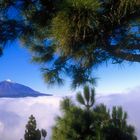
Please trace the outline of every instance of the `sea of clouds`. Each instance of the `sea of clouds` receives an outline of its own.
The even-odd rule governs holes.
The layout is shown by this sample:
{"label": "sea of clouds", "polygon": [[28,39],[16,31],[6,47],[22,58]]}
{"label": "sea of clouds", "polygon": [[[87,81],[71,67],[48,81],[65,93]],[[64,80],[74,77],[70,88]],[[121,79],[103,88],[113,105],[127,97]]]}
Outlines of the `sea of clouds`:
{"label": "sea of clouds", "polygon": [[[59,106],[61,99],[62,101],[62,97],[53,96],[49,96],[47,97],[38,97],[34,98],[30,97],[24,98],[1,98],[0,101],[0,140],[19,140],[24,138],[25,125],[27,124],[28,118],[31,114],[33,114],[37,120],[38,128],[42,128],[47,130],[48,134],[46,140],[50,140],[51,134],[51,129],[54,124],[55,124],[55,120],[56,116],[61,114]],[[124,94],[114,94],[105,96],[101,96],[103,97],[97,99],[97,103],[103,103],[107,105],[108,107],[112,107],[114,105],[123,106],[123,109],[128,112],[128,117],[129,123],[135,126],[138,139],[140,139],[140,91],[140,87],[128,91]]]}
{"label": "sea of clouds", "polygon": [[28,118],[32,113],[35,117],[37,121],[38,128],[42,128],[47,130],[48,134],[47,140],[51,139],[50,138],[51,132],[51,128],[54,124],[54,119],[55,121],[56,116],[60,114],[59,107],[60,100],[63,98],[59,97],[54,97],[49,96],[47,97],[40,97],[34,98],[30,97],[24,98],[1,98],[0,101],[0,140],[19,140],[24,137],[25,125],[27,124]]}

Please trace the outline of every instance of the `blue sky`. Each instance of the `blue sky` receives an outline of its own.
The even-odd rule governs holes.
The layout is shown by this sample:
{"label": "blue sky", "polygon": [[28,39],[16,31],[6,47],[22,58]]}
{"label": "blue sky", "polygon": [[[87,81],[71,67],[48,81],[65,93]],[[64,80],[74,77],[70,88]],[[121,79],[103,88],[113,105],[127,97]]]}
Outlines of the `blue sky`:
{"label": "blue sky", "polygon": [[[48,87],[46,83],[44,83],[43,78],[40,71],[40,66],[36,64],[31,63],[31,54],[26,49],[22,47],[19,42],[14,42],[5,49],[4,54],[0,59],[0,81],[7,80],[5,79],[10,79],[18,83],[24,84],[29,86],[34,89],[42,92],[60,95],[64,94],[67,95],[72,93],[75,92],[70,89],[70,79],[68,80],[67,78],[67,81],[64,86],[60,87],[57,86],[53,87]],[[134,88],[140,86],[140,74],[139,76],[140,69],[140,65],[137,63],[127,63],[120,65],[116,65],[108,64],[108,66],[104,65],[101,66],[93,72],[96,78],[97,77],[98,78],[97,85],[96,89],[97,93],[101,93],[105,94],[112,93],[116,93],[125,92],[125,90],[129,90],[130,88]]]}

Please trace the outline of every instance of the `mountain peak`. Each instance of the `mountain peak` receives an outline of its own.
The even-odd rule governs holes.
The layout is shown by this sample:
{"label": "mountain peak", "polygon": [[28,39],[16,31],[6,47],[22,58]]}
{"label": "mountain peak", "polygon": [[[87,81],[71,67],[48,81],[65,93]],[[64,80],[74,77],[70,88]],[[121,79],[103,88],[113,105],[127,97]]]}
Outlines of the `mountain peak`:
{"label": "mountain peak", "polygon": [[14,83],[11,79],[6,79],[5,81],[7,82]]}
{"label": "mountain peak", "polygon": [[47,94],[41,93],[37,91],[36,91],[29,87],[21,84],[16,83],[9,79],[1,82],[0,83],[0,97],[9,97],[13,98],[26,97],[30,97],[45,96],[49,96],[52,94]]}

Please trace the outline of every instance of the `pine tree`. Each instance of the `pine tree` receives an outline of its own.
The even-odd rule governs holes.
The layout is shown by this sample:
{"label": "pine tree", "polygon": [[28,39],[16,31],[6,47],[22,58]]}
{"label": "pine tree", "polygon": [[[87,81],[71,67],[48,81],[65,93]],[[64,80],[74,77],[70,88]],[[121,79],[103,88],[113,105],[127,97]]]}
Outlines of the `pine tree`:
{"label": "pine tree", "polygon": [[[44,77],[45,81],[50,84],[62,84],[65,79],[62,75],[65,74],[71,78],[73,87],[76,87],[87,82],[93,83],[92,71],[95,67],[102,64],[102,63],[111,62],[114,64],[124,62],[124,60],[131,62],[140,62],[140,40],[139,36],[140,32],[139,28],[140,26],[140,15],[139,17],[140,9],[140,0],[1,0],[0,3],[0,28],[0,55],[6,43],[7,42],[12,41],[18,38],[22,41],[33,54],[33,60],[40,64],[44,64],[42,70]],[[8,14],[11,8],[15,9],[15,10],[21,18],[13,18]],[[137,29],[138,30],[133,32],[133,29]]]}
{"label": "pine tree", "polygon": [[53,127],[52,140],[58,140],[58,136],[60,140],[137,140],[137,138],[135,135],[135,130],[133,126],[127,124],[127,113],[123,111],[121,107],[114,107],[112,108],[112,112],[104,105],[103,104],[95,105],[95,91],[87,86],[85,86],[83,92],[84,90],[83,94],[79,92],[77,95],[77,100],[79,104],[80,102],[80,106],[74,103],[71,99],[67,98],[64,99],[61,104],[61,109],[63,113],[62,117],[58,117],[56,121],[56,125]]}
{"label": "pine tree", "polygon": [[46,139],[44,138],[48,135],[47,134],[46,130],[42,129],[41,132],[38,128],[37,130],[37,125],[35,117],[32,115],[29,117],[29,120],[26,126],[25,134],[24,135],[24,139],[27,140],[41,140],[41,138],[42,136],[44,140]]}
{"label": "pine tree", "polygon": [[122,107],[113,107],[109,122],[108,123],[106,126],[108,127],[104,127],[106,140],[113,140],[111,139],[116,140],[137,140],[137,138],[134,133],[135,133],[135,130],[133,126],[127,124],[127,113],[123,111]]}
{"label": "pine tree", "polygon": [[80,104],[85,106],[88,111],[92,106],[93,108],[93,106],[95,102],[95,90],[93,89],[91,89],[87,86],[85,86],[83,91],[83,95],[82,96],[81,92],[77,93],[77,97],[76,95],[77,99],[77,100]]}
{"label": "pine tree", "polygon": [[45,138],[47,135],[47,133],[45,129],[41,129],[41,134],[43,138],[42,140],[45,140]]}

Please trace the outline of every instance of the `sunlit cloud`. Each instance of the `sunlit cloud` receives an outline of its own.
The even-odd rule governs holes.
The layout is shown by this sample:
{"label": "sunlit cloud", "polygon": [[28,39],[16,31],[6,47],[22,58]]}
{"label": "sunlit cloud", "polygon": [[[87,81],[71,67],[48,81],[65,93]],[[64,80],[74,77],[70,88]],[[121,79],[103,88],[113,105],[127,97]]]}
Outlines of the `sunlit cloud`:
{"label": "sunlit cloud", "polygon": [[[43,128],[47,130],[48,134],[47,139],[45,140],[50,140],[51,134],[51,129],[54,124],[55,124],[55,120],[56,116],[61,115],[60,108],[59,106],[62,99],[62,97],[50,96],[46,97],[38,97],[34,98],[30,97],[24,98],[15,98],[17,99],[11,98],[1,98],[0,101],[0,140],[4,139],[5,140],[18,140],[24,137],[25,125],[27,124],[28,118],[31,114],[33,114],[37,120],[38,128]],[[124,94],[116,94],[105,96],[98,98],[97,103],[101,103],[100,102],[105,104],[110,108],[115,105],[123,106],[123,109],[128,112],[128,119],[131,124],[135,125],[137,134],[139,139],[140,139],[140,124],[139,120],[140,116],[140,107],[139,109],[140,104],[139,99],[140,101],[140,95],[139,90],[140,92],[140,87],[135,88],[128,91]]]}

